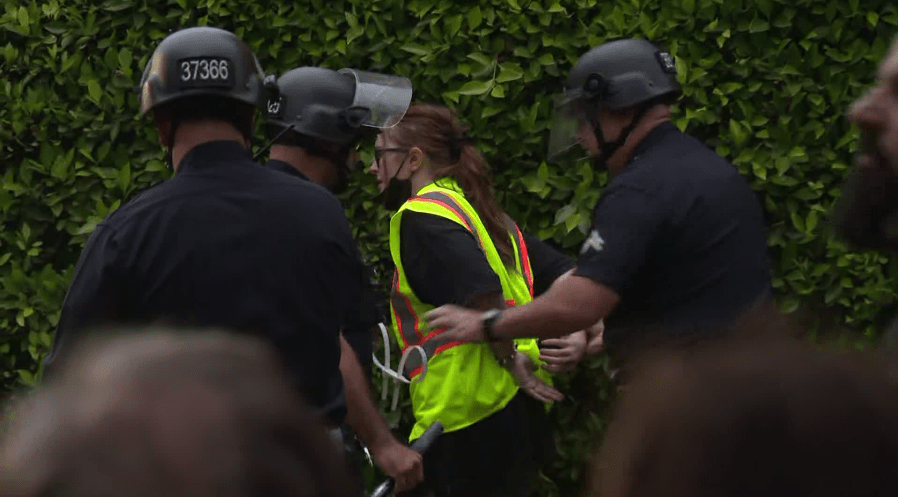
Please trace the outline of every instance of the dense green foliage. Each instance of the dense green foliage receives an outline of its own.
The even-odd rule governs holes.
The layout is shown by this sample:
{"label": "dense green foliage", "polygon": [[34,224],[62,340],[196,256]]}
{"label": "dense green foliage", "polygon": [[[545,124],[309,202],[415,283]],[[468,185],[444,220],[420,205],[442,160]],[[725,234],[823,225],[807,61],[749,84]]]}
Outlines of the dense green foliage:
{"label": "dense green foliage", "polygon": [[[613,37],[648,37],[667,46],[676,57],[686,94],[676,110],[676,124],[706,141],[739,166],[763,200],[769,217],[771,254],[775,262],[775,286],[787,311],[802,305],[825,319],[822,324],[871,336],[895,300],[896,268],[882,255],[851,252],[829,234],[825,224],[858,138],[843,116],[847,107],[873,80],[876,67],[894,35],[898,14],[892,2],[881,0],[704,0],[599,2],[595,0],[488,0],[467,3],[448,0],[318,0],[255,2],[213,0],[152,2],[109,1],[4,0],[0,37],[0,178],[0,331],[0,391],[34,383],[41,357],[48,349],[66,287],[83,243],[98,221],[139,190],[168,176],[152,126],[137,120],[136,84],[154,46],[171,30],[201,23],[232,30],[251,44],[266,71],[279,74],[298,65],[346,66],[405,75],[414,81],[417,101],[442,102],[457,109],[491,163],[501,203],[528,230],[572,252],[588,228],[590,210],[607,179],[584,162],[569,168],[543,162],[552,96],[575,59],[590,47]],[[561,458],[548,470],[543,495],[572,495],[579,486],[585,450],[602,425],[601,416],[609,393],[605,358],[597,358],[561,380],[570,398],[554,410]],[[370,200],[376,192],[373,180],[358,171],[353,189],[343,198],[363,251],[387,277],[386,213]]]}

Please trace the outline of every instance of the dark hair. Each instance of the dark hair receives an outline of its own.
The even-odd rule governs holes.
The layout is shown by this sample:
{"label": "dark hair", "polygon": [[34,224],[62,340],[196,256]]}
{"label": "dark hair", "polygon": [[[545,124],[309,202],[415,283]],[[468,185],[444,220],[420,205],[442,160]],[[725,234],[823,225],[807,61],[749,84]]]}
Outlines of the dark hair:
{"label": "dark hair", "polygon": [[321,419],[301,401],[280,365],[275,353],[259,340],[229,334],[139,331],[130,330],[132,334],[98,344],[96,340],[87,341],[50,382],[45,383],[12,415],[11,428],[0,453],[0,495],[24,497],[110,497],[119,495],[189,497],[208,496],[231,497],[265,496],[346,497],[353,494],[342,454],[328,437]]}
{"label": "dark hair", "polygon": [[842,353],[798,339],[743,339],[697,349],[690,354],[659,354],[624,391],[595,462],[588,495],[608,497],[729,497],[814,495],[820,497],[897,495],[898,491],[898,392],[887,376],[883,363],[868,353]]}
{"label": "dark hair", "polygon": [[465,135],[467,127],[458,121],[455,112],[444,106],[416,103],[411,105],[399,125],[386,131],[387,136],[401,147],[419,147],[436,166],[433,170],[436,179],[449,176],[458,182],[466,198],[473,206],[482,220],[505,266],[514,266],[514,250],[503,212],[494,196],[493,185],[485,159]]}

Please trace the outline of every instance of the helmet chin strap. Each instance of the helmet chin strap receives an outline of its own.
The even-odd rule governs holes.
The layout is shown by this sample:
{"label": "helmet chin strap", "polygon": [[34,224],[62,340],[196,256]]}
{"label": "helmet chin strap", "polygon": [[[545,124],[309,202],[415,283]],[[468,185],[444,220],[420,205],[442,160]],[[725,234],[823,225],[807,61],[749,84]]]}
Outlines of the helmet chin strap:
{"label": "helmet chin strap", "polygon": [[327,154],[331,157],[326,157],[336,169],[337,177],[337,183],[333,190],[333,194],[339,194],[346,190],[348,186],[348,177],[350,174],[348,162],[351,148],[351,146],[347,146],[332,154]]}
{"label": "helmet chin strap", "polygon": [[594,135],[600,148],[600,153],[594,160],[595,167],[600,170],[605,170],[608,166],[608,160],[616,153],[618,149],[624,145],[629,136],[644,116],[648,109],[645,105],[638,107],[636,113],[631,121],[621,132],[618,138],[612,142],[606,142],[599,120],[598,116],[600,108],[598,104],[593,104],[593,108],[588,111],[586,117],[593,129]]}
{"label": "helmet chin strap", "polygon": [[290,131],[295,127],[295,123],[291,123],[291,124],[282,130],[273,138],[259,150],[254,154],[252,159],[254,162],[258,160],[261,155],[266,151],[282,136],[286,133]]}
{"label": "helmet chin strap", "polygon": [[164,155],[164,161],[167,167],[175,171],[175,166],[173,162],[173,151],[176,133],[178,128],[180,124],[180,120],[172,120],[171,127],[167,142],[168,142],[168,145]]}

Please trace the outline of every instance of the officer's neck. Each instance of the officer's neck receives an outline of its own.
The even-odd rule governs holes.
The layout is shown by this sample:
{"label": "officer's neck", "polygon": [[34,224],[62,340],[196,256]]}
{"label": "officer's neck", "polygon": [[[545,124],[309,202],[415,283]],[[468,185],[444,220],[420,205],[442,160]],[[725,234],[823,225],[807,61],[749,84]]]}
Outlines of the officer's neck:
{"label": "officer's neck", "polygon": [[637,125],[632,131],[622,146],[618,150],[608,161],[608,168],[610,173],[614,175],[620,172],[632,159],[632,153],[645,138],[658,126],[663,123],[670,121],[670,108],[666,105],[657,105],[647,110]]}
{"label": "officer's neck", "polygon": [[279,160],[286,163],[307,177],[311,181],[324,186],[328,186],[326,181],[329,172],[334,166],[326,159],[310,154],[303,148],[294,146],[278,145],[272,145],[270,155],[270,160]]}
{"label": "officer's neck", "polygon": [[179,124],[176,132],[172,154],[172,161],[176,172],[185,155],[195,147],[204,143],[215,141],[233,141],[247,146],[245,138],[232,124],[221,121],[201,121],[197,122],[183,122]]}

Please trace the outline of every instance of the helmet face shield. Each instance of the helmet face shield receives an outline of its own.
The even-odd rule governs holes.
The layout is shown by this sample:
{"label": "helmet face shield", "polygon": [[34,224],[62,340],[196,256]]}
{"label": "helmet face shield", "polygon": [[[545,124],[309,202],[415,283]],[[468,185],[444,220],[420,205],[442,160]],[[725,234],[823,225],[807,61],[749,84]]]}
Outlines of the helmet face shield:
{"label": "helmet face shield", "polygon": [[574,151],[581,142],[580,136],[581,127],[588,126],[586,119],[584,94],[578,90],[576,91],[568,91],[554,97],[548,150],[548,159],[553,161]]}
{"label": "helmet face shield", "polygon": [[381,129],[390,128],[399,123],[406,112],[411,102],[413,90],[411,81],[403,77],[396,76],[345,68],[337,72],[353,76],[356,84],[352,107],[368,109],[368,112],[360,124],[367,127]]}

